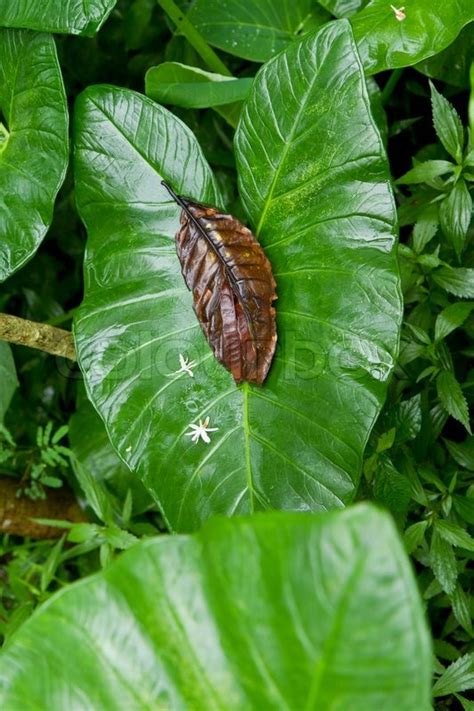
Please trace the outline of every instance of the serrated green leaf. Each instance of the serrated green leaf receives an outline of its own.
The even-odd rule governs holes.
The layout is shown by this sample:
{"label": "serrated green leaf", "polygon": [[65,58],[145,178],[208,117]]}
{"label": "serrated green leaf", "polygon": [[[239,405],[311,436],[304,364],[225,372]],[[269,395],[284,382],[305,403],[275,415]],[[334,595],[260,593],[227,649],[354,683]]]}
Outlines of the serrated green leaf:
{"label": "serrated green leaf", "polygon": [[445,440],[445,443],[451,455],[460,466],[474,472],[474,436],[470,436],[463,442],[456,442]]}
{"label": "serrated green leaf", "polygon": [[9,197],[3,200],[0,215],[0,283],[28,261],[34,254],[46,233],[51,221],[55,199],[65,175],[68,159],[68,115],[65,93],[53,38],[49,35],[39,34],[26,31],[0,29],[0,110],[6,122],[7,139],[0,146],[0,195]]}
{"label": "serrated green leaf", "polygon": [[440,536],[452,545],[472,551],[474,550],[474,540],[465,529],[449,521],[439,519],[436,520],[434,525]]}
{"label": "serrated green leaf", "polygon": [[455,590],[450,597],[454,616],[457,621],[466,631],[471,637],[473,633],[473,629],[470,608],[470,597],[462,588],[458,583]]}
{"label": "serrated green leaf", "polygon": [[6,412],[9,406],[14,393],[18,385],[15,365],[10,347],[6,342],[0,341],[0,425],[2,424]]}
{"label": "serrated green leaf", "polygon": [[430,160],[418,164],[402,176],[396,180],[396,184],[406,184],[406,185],[422,183],[429,183],[438,177],[453,172],[455,165],[449,161],[445,160]]}
{"label": "serrated green leaf", "polygon": [[399,403],[391,414],[396,430],[396,441],[398,445],[413,439],[417,436],[420,431],[422,422],[421,395],[419,394]]}
{"label": "serrated green leaf", "polygon": [[434,575],[444,591],[449,594],[453,593],[455,589],[458,575],[455,555],[451,544],[441,536],[439,531],[435,528],[433,531],[430,550],[430,562]]}
{"label": "serrated green leaf", "polygon": [[466,496],[456,495],[453,498],[453,504],[456,511],[463,520],[472,525],[474,525],[474,498]]}
{"label": "serrated green leaf", "polygon": [[420,254],[436,234],[439,223],[437,206],[431,206],[420,215],[415,224],[413,230],[413,247],[416,253]]}
{"label": "serrated green leaf", "polygon": [[205,71],[196,67],[187,66],[176,62],[167,62],[148,69],[145,79],[145,88],[147,96],[160,103],[171,104],[187,108],[204,108],[220,106],[245,99],[250,91],[253,81],[253,77],[238,79]]}
{"label": "serrated green leaf", "polygon": [[463,424],[467,431],[471,434],[469,419],[469,413],[468,406],[460,385],[451,371],[443,371],[437,376],[436,383],[438,396],[443,407],[447,413]]}
{"label": "serrated green leaf", "polygon": [[45,32],[75,34],[93,36],[98,30],[110,13],[117,0],[62,0],[43,0],[32,2],[25,0],[0,0],[0,26],[12,28],[23,28]]}
{"label": "serrated green leaf", "polygon": [[433,689],[433,694],[435,698],[461,691],[469,690],[474,688],[474,654],[466,654],[448,667],[439,679],[435,683]]}
{"label": "serrated green leaf", "polygon": [[433,280],[440,286],[448,292],[462,298],[474,298],[474,268],[453,268],[445,266],[438,269],[432,273]]}
{"label": "serrated green leaf", "polygon": [[419,521],[410,526],[405,530],[404,535],[405,546],[408,553],[411,553],[418,547],[423,543],[426,531],[428,527],[428,521]]}
{"label": "serrated green leaf", "polygon": [[430,82],[432,111],[434,128],[442,144],[446,150],[458,163],[462,162],[465,138],[463,125],[457,112],[451,103],[441,94],[437,90],[432,82]]}
{"label": "serrated green leaf", "polygon": [[435,324],[435,340],[439,340],[444,338],[457,328],[459,328],[466,320],[474,308],[474,302],[458,302],[447,307],[437,316]]}
{"label": "serrated green leaf", "polygon": [[472,216],[473,202],[465,180],[460,179],[441,202],[439,206],[439,213],[440,223],[444,233],[452,244],[459,258],[462,253]]}
{"label": "serrated green leaf", "polygon": [[276,3],[272,0],[228,0],[224,3],[219,0],[195,0],[188,15],[190,21],[210,44],[231,54],[256,62],[264,62],[273,57],[303,35],[307,26],[312,30],[330,20],[330,15],[321,7],[309,0],[280,0]]}
{"label": "serrated green leaf", "polygon": [[431,646],[413,573],[390,518],[367,505],[319,516],[275,513],[245,518],[215,519],[194,536],[167,536],[138,543],[98,575],[71,586],[53,598],[22,626],[0,659],[0,708],[21,711],[29,707],[60,711],[69,708],[138,711],[163,708],[213,711],[259,709],[346,709],[352,711],[424,711],[430,707]]}
{"label": "serrated green leaf", "polygon": [[[401,309],[394,243],[395,209],[387,178],[387,165],[380,138],[370,116],[364,78],[355,56],[348,23],[339,20],[264,66],[253,89],[237,134],[241,195],[271,262],[278,285],[278,315],[279,351],[264,387],[235,386],[230,375],[215,361],[197,323],[175,253],[174,241],[179,212],[160,183],[163,177],[181,194],[216,205],[220,202],[210,171],[192,135],[175,116],[133,92],[106,87],[89,89],[80,99],[76,111],[76,181],[78,206],[90,233],[86,261],[86,297],[74,324],[79,357],[91,399],[107,422],[109,436],[122,457],[147,485],[174,530],[193,530],[214,513],[230,514],[269,508],[319,509],[340,506],[352,496],[367,436],[381,407],[396,352]],[[192,444],[185,435],[191,424],[208,415],[218,429],[209,447]],[[193,378],[176,374],[179,352],[197,361]],[[343,98],[335,89],[335,76],[344,88]]]}

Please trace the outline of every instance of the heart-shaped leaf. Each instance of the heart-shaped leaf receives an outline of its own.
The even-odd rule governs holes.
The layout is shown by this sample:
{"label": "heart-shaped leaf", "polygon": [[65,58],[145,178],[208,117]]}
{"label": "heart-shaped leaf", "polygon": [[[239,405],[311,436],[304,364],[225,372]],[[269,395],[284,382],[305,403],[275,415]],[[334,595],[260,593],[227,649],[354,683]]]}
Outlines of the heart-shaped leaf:
{"label": "heart-shaped leaf", "polygon": [[0,26],[12,28],[23,28],[56,33],[79,34],[93,37],[108,16],[117,0],[62,0],[33,0],[0,0]]}
{"label": "heart-shaped leaf", "polygon": [[19,30],[0,30],[0,281],[5,279],[32,257],[45,235],[51,221],[55,198],[64,178],[68,160],[68,114],[65,94],[53,38],[49,35]]}
{"label": "heart-shaped leaf", "polygon": [[[76,173],[78,205],[89,232],[85,298],[75,323],[78,356],[90,396],[106,423],[112,443],[157,499],[171,528],[182,531],[196,528],[213,513],[233,513],[269,508],[316,510],[340,506],[351,498],[359,474],[365,442],[382,403],[397,346],[401,309],[394,245],[395,211],[381,139],[370,115],[366,86],[347,22],[342,20],[285,52],[263,69],[251,94],[237,140],[242,196],[277,274],[279,346],[265,386],[235,386],[229,373],[214,359],[193,312],[191,298],[182,278],[174,244],[179,212],[161,183],[162,177],[178,192],[198,201],[220,205],[210,172],[190,131],[174,115],[131,91],[101,87],[89,89],[80,99],[76,113]],[[192,443],[187,435],[208,417],[212,443]],[[180,357],[197,362],[191,377],[181,365]]]}
{"label": "heart-shaped leaf", "polygon": [[232,520],[216,519],[195,536],[155,538],[136,545],[103,573],[68,587],[45,605],[14,635],[0,661],[0,707],[13,711],[32,708],[53,711],[84,708],[104,711],[156,709],[220,710],[269,709],[301,710],[346,709],[352,711],[427,711],[430,707],[431,648],[418,592],[409,563],[389,516],[364,505],[353,509],[319,516],[276,513]]}
{"label": "heart-shaped leaf", "polygon": [[[367,7],[353,16],[351,22],[358,49],[367,74],[374,74],[390,68],[398,68],[413,65],[438,53],[453,42],[465,25],[474,21],[474,3],[470,0],[457,0],[451,3],[444,0],[408,0],[392,5],[384,0],[372,0]],[[399,6],[403,6],[401,12],[397,12]]]}
{"label": "heart-shaped leaf", "polygon": [[392,68],[411,66],[440,52],[450,45],[466,25],[474,20],[474,5],[472,0],[457,0],[451,3],[444,0],[403,0],[393,5],[385,0],[372,0],[368,3],[360,0],[320,0],[319,7],[306,0],[228,0],[224,3],[219,0],[196,0],[188,16],[210,44],[243,58],[263,62],[268,60],[317,24],[321,25],[329,19],[320,6],[340,17],[350,15],[356,41],[367,74],[373,74]]}
{"label": "heart-shaped leaf", "polygon": [[195,0],[189,13],[189,19],[209,43],[236,56],[259,62],[264,62],[282,50],[305,32],[322,24],[330,19],[330,14],[311,0],[235,0],[228,0],[224,3],[220,0]]}
{"label": "heart-shaped leaf", "polygon": [[0,341],[0,425],[3,421],[4,415],[8,408],[14,392],[18,384],[17,380],[15,364],[13,358],[10,347],[7,343]]}

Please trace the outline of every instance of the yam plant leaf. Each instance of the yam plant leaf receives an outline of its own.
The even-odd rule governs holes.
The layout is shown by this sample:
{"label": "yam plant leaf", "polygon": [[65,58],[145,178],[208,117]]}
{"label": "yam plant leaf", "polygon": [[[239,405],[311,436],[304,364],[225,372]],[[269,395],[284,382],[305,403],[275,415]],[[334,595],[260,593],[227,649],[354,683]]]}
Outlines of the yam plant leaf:
{"label": "yam plant leaf", "polygon": [[284,709],[289,710],[349,709],[353,711],[427,711],[430,707],[431,647],[415,579],[390,517],[366,505],[324,515],[272,513],[246,518],[216,518],[194,536],[152,538],[136,545],[100,574],[71,585],[48,601],[19,629],[0,658],[0,706],[8,711],[86,709],[141,711],[147,709],[208,710]]}
{"label": "yam plant leaf", "polygon": [[265,380],[275,352],[276,341],[275,312],[272,302],[276,299],[275,284],[270,264],[257,240],[248,228],[231,215],[226,214],[211,206],[206,206],[176,195],[170,187],[166,186],[173,198],[181,206],[180,228],[176,236],[177,252],[185,282],[193,296],[193,308],[215,356],[231,373],[237,384],[245,381],[261,384]]}
{"label": "yam plant leaf", "polygon": [[470,22],[461,32],[454,42],[443,51],[417,65],[416,69],[431,78],[438,79],[460,88],[465,89],[469,87],[469,79],[470,69],[474,52],[474,22]]}
{"label": "yam plant leaf", "polygon": [[6,342],[0,341],[0,426],[2,423],[6,412],[9,406],[12,397],[18,385],[15,365],[10,347]]}
{"label": "yam plant leaf", "polygon": [[351,22],[362,61],[367,74],[374,74],[392,68],[411,66],[440,52],[450,45],[466,25],[474,20],[474,3],[470,0],[453,0],[449,2],[442,0],[405,0],[399,3],[394,3],[395,7],[403,6],[406,18],[400,21],[387,0],[372,0],[363,10],[351,17]]}
{"label": "yam plant leaf", "polygon": [[[74,324],[78,355],[90,398],[105,422],[113,446],[148,487],[174,531],[193,530],[214,513],[234,514],[269,508],[315,510],[339,507],[352,498],[367,437],[379,412],[397,348],[401,308],[394,244],[396,216],[381,139],[370,115],[365,83],[347,22],[341,21],[296,45],[264,68],[249,99],[237,139],[241,193],[271,263],[278,283],[277,329],[280,340],[270,373],[263,386],[235,385],[230,374],[215,360],[192,310],[192,299],[181,276],[174,238],[179,226],[179,211],[160,182],[164,179],[179,193],[196,201],[222,207],[213,178],[193,135],[175,116],[145,98],[127,90],[104,87],[89,88],[79,100],[75,117],[77,202],[89,233],[85,265],[85,299]],[[211,429],[210,444],[187,437],[206,423]],[[182,366],[182,360],[195,362],[191,377]]]}
{"label": "yam plant leaf", "polygon": [[157,66],[152,67],[147,71],[145,79],[146,95],[160,103],[176,105],[187,108],[205,108],[221,106],[245,99],[253,82],[252,77],[238,79],[205,71],[199,68],[184,65],[177,62],[165,62]]}
{"label": "yam plant leaf", "polygon": [[231,54],[256,62],[265,62],[282,50],[310,29],[314,29],[331,19],[329,13],[311,0],[236,0],[228,0],[224,3],[220,0],[195,0],[188,15],[189,19],[209,43]]}
{"label": "yam plant leaf", "polygon": [[51,221],[55,199],[64,178],[68,160],[68,115],[65,93],[53,38],[49,35],[19,30],[0,29],[0,281],[4,280],[33,256],[46,233]]}
{"label": "yam plant leaf", "polygon": [[23,28],[47,32],[85,35],[90,36],[94,35],[108,16],[117,0],[62,0],[13,0],[0,0],[0,26],[12,28]]}

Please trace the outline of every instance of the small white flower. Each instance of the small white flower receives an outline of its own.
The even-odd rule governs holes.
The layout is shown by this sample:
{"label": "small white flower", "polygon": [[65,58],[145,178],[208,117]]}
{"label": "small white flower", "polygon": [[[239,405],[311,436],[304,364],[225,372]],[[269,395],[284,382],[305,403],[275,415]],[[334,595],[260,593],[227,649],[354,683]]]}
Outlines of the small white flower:
{"label": "small white flower", "polygon": [[210,419],[208,416],[204,421],[200,419],[199,421],[199,425],[193,424],[189,424],[190,431],[185,433],[186,436],[191,436],[193,442],[195,443],[199,442],[200,437],[205,443],[210,444],[210,439],[207,432],[213,432],[218,431],[219,428],[212,428],[208,427]]}
{"label": "small white flower", "polygon": [[190,377],[194,377],[192,370],[197,365],[196,361],[190,361],[186,358],[180,353],[179,358],[180,368],[167,376],[167,377],[171,377],[182,372],[186,372]]}
{"label": "small white flower", "polygon": [[130,445],[126,448],[125,452],[128,453],[130,453],[132,450],[132,446]]}
{"label": "small white flower", "polygon": [[398,21],[402,21],[406,19],[405,7],[404,6],[399,8],[397,8],[392,5],[390,5],[390,6],[394,13],[396,18]]}

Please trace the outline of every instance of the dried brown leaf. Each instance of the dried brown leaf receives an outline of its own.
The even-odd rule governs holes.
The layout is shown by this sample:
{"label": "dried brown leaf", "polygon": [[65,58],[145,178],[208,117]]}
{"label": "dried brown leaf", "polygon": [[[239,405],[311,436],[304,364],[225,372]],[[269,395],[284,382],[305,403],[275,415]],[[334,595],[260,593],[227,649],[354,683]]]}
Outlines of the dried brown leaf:
{"label": "dried brown leaf", "polygon": [[244,381],[261,384],[265,380],[273,358],[277,340],[274,309],[271,303],[276,299],[275,284],[270,263],[252,232],[233,216],[220,212],[217,208],[197,203],[177,195],[165,184],[170,193],[181,207],[181,226],[176,236],[177,251],[186,284],[192,293],[194,310],[215,356],[232,374],[237,384]]}

